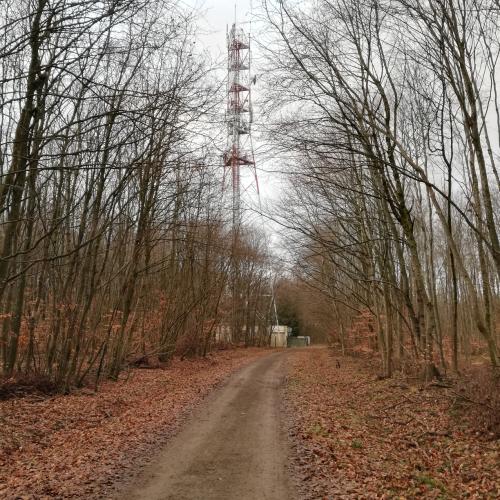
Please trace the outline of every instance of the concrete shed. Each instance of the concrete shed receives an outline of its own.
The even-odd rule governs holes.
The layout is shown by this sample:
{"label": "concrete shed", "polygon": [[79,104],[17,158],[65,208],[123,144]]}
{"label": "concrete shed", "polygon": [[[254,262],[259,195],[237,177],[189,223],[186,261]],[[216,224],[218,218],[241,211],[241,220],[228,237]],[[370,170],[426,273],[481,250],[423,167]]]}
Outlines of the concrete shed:
{"label": "concrete shed", "polygon": [[274,325],[270,327],[270,346],[278,348],[287,348],[288,338],[291,334],[291,328],[287,326],[283,325]]}

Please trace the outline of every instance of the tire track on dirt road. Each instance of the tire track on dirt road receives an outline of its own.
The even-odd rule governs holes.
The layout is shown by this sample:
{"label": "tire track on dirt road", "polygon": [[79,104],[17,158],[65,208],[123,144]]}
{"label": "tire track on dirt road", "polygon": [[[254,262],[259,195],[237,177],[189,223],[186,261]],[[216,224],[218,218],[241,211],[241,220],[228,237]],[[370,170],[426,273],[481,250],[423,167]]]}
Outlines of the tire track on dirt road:
{"label": "tire track on dirt road", "polygon": [[295,495],[288,471],[288,441],[285,427],[280,417],[281,401],[286,359],[290,352],[279,352],[262,358],[241,370],[210,396],[204,404],[199,407],[177,436],[173,438],[152,465],[147,468],[128,490],[121,493],[117,498],[149,500],[267,500],[294,500]]}

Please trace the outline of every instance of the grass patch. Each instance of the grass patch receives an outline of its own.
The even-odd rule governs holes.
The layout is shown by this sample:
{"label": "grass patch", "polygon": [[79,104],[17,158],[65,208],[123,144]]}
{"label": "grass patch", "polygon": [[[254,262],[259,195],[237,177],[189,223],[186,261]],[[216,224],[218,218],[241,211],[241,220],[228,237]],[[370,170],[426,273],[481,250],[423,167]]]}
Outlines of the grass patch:
{"label": "grass patch", "polygon": [[363,449],[363,444],[360,440],[354,439],[351,444],[351,447],[354,449]]}
{"label": "grass patch", "polygon": [[423,485],[429,486],[431,488],[435,489],[439,489],[442,493],[446,493],[446,489],[444,485],[441,481],[430,476],[425,474],[420,474],[415,476],[416,481],[420,484]]}
{"label": "grass patch", "polygon": [[319,423],[315,423],[315,424],[311,426],[310,431],[311,434],[318,436],[324,437],[328,437],[330,436],[330,432],[326,429]]}

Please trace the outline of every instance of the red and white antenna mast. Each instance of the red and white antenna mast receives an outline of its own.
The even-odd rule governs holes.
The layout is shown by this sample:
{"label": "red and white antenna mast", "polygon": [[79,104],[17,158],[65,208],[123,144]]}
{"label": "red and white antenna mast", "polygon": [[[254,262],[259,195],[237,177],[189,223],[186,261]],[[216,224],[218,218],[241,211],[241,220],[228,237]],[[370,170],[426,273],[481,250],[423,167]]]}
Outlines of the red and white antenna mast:
{"label": "red and white antenna mast", "polygon": [[241,166],[249,166],[255,168],[255,162],[251,134],[251,130],[253,119],[253,113],[251,95],[251,57],[250,36],[245,33],[243,29],[238,27],[236,20],[227,34],[228,58],[228,93],[226,119],[228,130],[228,148],[224,156],[224,165],[231,169],[232,189],[232,203],[233,229],[236,234],[242,222],[241,199]]}

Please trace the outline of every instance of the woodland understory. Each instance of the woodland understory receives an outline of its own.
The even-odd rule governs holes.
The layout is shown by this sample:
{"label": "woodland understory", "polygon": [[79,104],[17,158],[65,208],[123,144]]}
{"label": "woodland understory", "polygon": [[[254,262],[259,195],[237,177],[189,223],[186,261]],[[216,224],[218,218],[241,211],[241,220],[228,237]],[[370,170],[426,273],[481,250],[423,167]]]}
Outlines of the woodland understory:
{"label": "woodland understory", "polygon": [[481,384],[491,384],[483,360],[477,360],[472,371],[458,380],[454,379],[426,384],[415,378],[397,376],[390,380],[378,378],[380,363],[368,357],[346,357],[336,350],[323,348],[300,352],[291,358],[286,387],[286,410],[292,443],[292,462],[300,499],[364,499],[459,498],[494,499],[500,496],[500,393],[498,385],[485,392]]}
{"label": "woodland understory", "polygon": [[86,388],[73,391],[71,395],[47,394],[32,391],[17,399],[0,400],[0,497],[5,500],[55,498],[109,498],[121,487],[136,478],[139,470],[157,456],[158,452],[209,392],[239,368],[265,354],[267,350],[249,348],[224,351],[202,358],[171,361],[168,366],[155,369],[133,369],[122,375],[117,382],[104,382],[98,392]]}
{"label": "woodland understory", "polygon": [[[385,498],[497,498],[499,494],[500,422],[500,391],[492,386],[485,358],[477,357],[472,364],[473,368],[459,378],[453,377],[426,383],[421,378],[398,374],[391,379],[380,378],[381,363],[372,355],[343,356],[337,349],[318,347],[289,353],[281,419],[289,432],[291,447],[291,469],[300,499]],[[104,382],[97,392],[86,388],[64,395],[33,392],[0,401],[0,466],[0,495],[4,498],[107,498],[136,477],[142,467],[150,463],[204,397],[239,368],[271,352],[267,349],[228,349],[198,359],[175,359],[166,366],[149,369],[135,368],[123,374],[117,382]]]}

